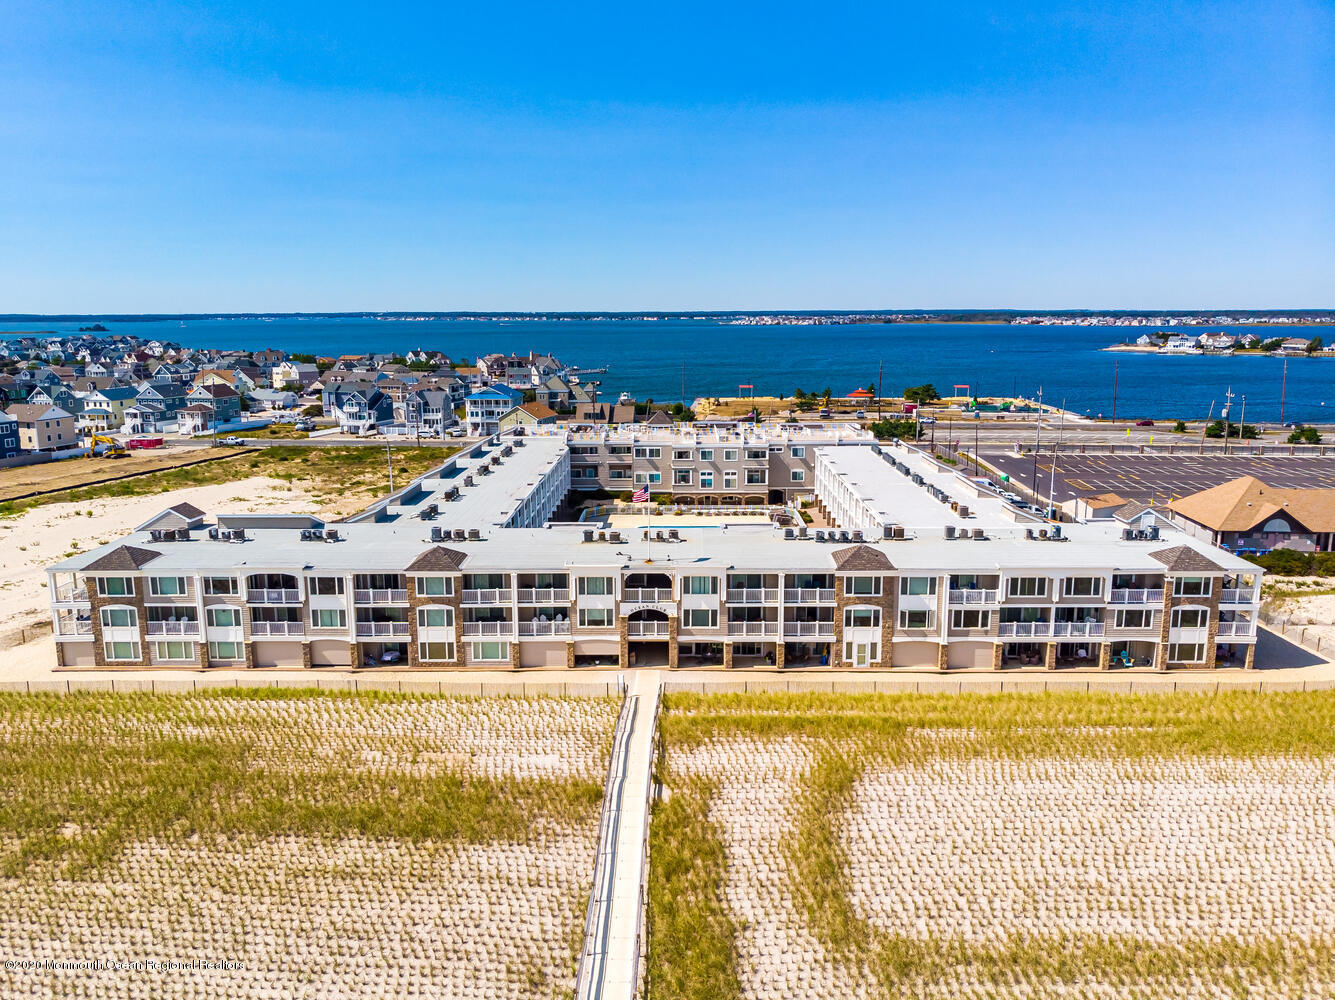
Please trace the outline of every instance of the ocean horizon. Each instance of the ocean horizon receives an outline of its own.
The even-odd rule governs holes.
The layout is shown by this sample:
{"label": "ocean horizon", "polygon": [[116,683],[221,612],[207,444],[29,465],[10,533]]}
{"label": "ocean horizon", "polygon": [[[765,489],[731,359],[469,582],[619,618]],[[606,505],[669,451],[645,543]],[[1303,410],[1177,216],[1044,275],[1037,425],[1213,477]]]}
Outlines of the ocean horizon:
{"label": "ocean horizon", "polygon": [[[977,395],[1038,397],[1082,415],[1111,417],[1116,377],[1116,416],[1155,419],[1217,417],[1231,389],[1236,420],[1246,395],[1246,418],[1255,421],[1278,421],[1283,393],[1285,421],[1335,421],[1335,367],[1328,358],[1294,358],[1284,371],[1284,359],[1259,356],[1166,355],[1104,351],[1106,347],[1152,328],[1069,325],[1015,325],[995,322],[808,325],[737,325],[717,317],[744,313],[698,314],[702,318],[587,318],[592,314],[532,320],[513,312],[513,318],[376,319],[370,316],[254,315],[232,318],[37,317],[0,322],[0,337],[33,330],[72,333],[96,320],[113,332],[176,342],[192,348],[275,349],[322,355],[397,353],[423,348],[470,360],[481,354],[538,351],[583,368],[608,368],[598,378],[604,399],[626,392],[637,398],[671,402],[739,393],[741,385],[754,385],[755,395],[789,395],[796,389],[840,395],[881,381],[886,395],[899,395],[906,386],[932,382],[943,395],[966,390]],[[1268,327],[1211,325],[1165,329],[1321,337],[1335,343],[1335,326]]]}

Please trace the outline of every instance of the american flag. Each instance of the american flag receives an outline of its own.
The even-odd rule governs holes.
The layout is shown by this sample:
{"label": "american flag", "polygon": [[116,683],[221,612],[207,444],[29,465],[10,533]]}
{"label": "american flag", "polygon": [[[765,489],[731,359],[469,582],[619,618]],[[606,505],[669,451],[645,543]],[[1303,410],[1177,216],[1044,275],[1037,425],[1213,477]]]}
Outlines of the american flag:
{"label": "american flag", "polygon": [[632,497],[632,502],[648,502],[650,498],[650,494],[647,486],[643,486],[634,490]]}

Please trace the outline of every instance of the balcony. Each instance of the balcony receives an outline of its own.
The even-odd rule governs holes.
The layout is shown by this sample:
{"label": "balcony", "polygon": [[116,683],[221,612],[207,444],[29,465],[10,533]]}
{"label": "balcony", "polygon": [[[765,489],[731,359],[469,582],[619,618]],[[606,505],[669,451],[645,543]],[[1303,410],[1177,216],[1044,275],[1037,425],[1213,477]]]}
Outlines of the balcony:
{"label": "balcony", "polygon": [[628,626],[628,637],[658,637],[667,638],[670,634],[670,622],[664,621],[629,621]]}
{"label": "balcony", "polygon": [[88,602],[88,595],[85,585],[76,585],[71,583],[58,587],[54,591],[54,601],[62,603]]}
{"label": "balcony", "polygon": [[1109,595],[1109,602],[1115,604],[1162,604],[1164,595],[1164,589],[1124,589],[1112,589]]}
{"label": "balcony", "polygon": [[1104,634],[1104,626],[1102,622],[1057,622],[1052,625],[1052,635],[1056,637],[1075,637],[1100,636]]}
{"label": "balcony", "polygon": [[773,604],[779,601],[779,590],[776,588],[748,589],[728,589],[726,601],[731,604]]}
{"label": "balcony", "polygon": [[777,636],[779,623],[775,621],[750,621],[748,622],[728,622],[728,636]]}
{"label": "balcony", "polygon": [[467,605],[489,605],[510,604],[512,592],[508,589],[482,589],[478,590],[462,590],[462,604]]}
{"label": "balcony", "polygon": [[834,589],[794,588],[784,588],[784,602],[792,604],[805,604],[834,603],[835,599]]}
{"label": "balcony", "polygon": [[519,623],[519,633],[520,637],[541,636],[562,636],[570,634],[570,621],[528,621]]}
{"label": "balcony", "polygon": [[295,621],[279,622],[255,621],[251,624],[251,636],[304,636],[305,628],[304,623]]}
{"label": "balcony", "polygon": [[1254,602],[1255,588],[1237,588],[1235,589],[1223,589],[1221,593],[1220,604],[1250,604]]}
{"label": "balcony", "polygon": [[1256,636],[1255,623],[1250,621],[1219,621],[1218,626],[1217,637],[1247,637]]}
{"label": "balcony", "polygon": [[570,600],[570,590],[565,588],[521,588],[517,591],[519,604],[538,604],[542,605],[563,604],[568,604]]}
{"label": "balcony", "polygon": [[410,633],[410,626],[408,622],[370,622],[358,621],[356,625],[356,636],[361,637],[407,637]]}
{"label": "balcony", "polygon": [[199,621],[147,621],[146,626],[146,634],[150,636],[198,636],[200,632]]}
{"label": "balcony", "polygon": [[57,620],[55,635],[59,637],[70,636],[87,636],[92,634],[92,623],[90,619],[77,619],[64,616],[59,616]]}
{"label": "balcony", "polygon": [[299,589],[250,589],[247,593],[248,603],[264,605],[282,605],[301,604],[302,602]]}
{"label": "balcony", "polygon": [[948,604],[953,605],[985,605],[997,603],[999,593],[995,590],[950,589],[948,593]]}
{"label": "balcony", "polygon": [[623,591],[623,601],[633,603],[654,603],[672,601],[672,592],[671,588],[636,588]]}
{"label": "balcony", "polygon": [[514,623],[507,621],[487,621],[483,622],[462,622],[463,633],[464,637],[489,637],[510,638],[514,633]]}
{"label": "balcony", "polygon": [[355,603],[368,605],[402,603],[407,603],[407,589],[355,589],[353,593]]}
{"label": "balcony", "polygon": [[1053,624],[1049,622],[1038,622],[1002,623],[999,627],[999,636],[1003,638],[1049,637],[1052,633]]}
{"label": "balcony", "polygon": [[833,638],[834,634],[834,621],[784,621],[784,638],[802,638],[806,637]]}

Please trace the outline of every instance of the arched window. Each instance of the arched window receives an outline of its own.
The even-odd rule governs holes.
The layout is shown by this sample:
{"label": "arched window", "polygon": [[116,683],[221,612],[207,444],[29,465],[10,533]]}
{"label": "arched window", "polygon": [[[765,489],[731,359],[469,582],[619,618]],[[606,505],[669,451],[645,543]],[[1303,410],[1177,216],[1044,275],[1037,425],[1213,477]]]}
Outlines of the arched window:
{"label": "arched window", "polygon": [[1283,518],[1276,517],[1268,521],[1262,529],[1264,533],[1275,533],[1286,534],[1292,531],[1291,525]]}

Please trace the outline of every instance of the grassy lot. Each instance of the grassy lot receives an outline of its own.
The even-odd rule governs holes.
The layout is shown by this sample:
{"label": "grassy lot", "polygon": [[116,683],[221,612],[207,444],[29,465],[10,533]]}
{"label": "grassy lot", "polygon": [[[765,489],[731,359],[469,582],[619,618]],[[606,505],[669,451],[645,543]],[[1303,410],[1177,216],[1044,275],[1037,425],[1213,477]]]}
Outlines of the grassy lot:
{"label": "grassy lot", "polygon": [[[388,469],[385,452],[377,447],[357,446],[304,447],[278,445],[239,455],[235,459],[166,470],[124,480],[53,493],[39,497],[0,504],[0,515],[14,514],[46,503],[79,501],[113,497],[153,495],[187,487],[220,484],[254,476],[266,476],[304,485],[317,495],[345,497],[352,495],[370,499],[388,494]],[[392,456],[397,487],[441,464],[457,447],[393,448]]]}
{"label": "grassy lot", "polygon": [[[1236,694],[1134,697],[1066,694],[975,696],[853,695],[670,695],[662,719],[667,799],[656,806],[651,831],[649,997],[685,1000],[800,991],[810,997],[849,995],[851,984],[874,984],[871,995],[895,997],[1199,996],[1317,996],[1335,988],[1335,933],[1303,922],[1305,890],[1330,879],[1329,821],[1335,796],[1335,693]],[[1139,811],[1163,810],[1170,826],[1154,828],[1147,841],[1116,842],[1119,822],[1134,824]],[[1161,857],[1194,859],[1190,868],[1149,876],[1140,865]],[[1223,912],[1204,929],[1178,932],[1213,905]],[[812,978],[799,980],[776,952],[804,948],[795,963]],[[1015,885],[1025,886],[1021,908],[1005,919]],[[1050,890],[1068,923],[1041,910]],[[1220,863],[1240,874],[1215,885]],[[934,827],[942,815],[959,818],[957,826]]]}

